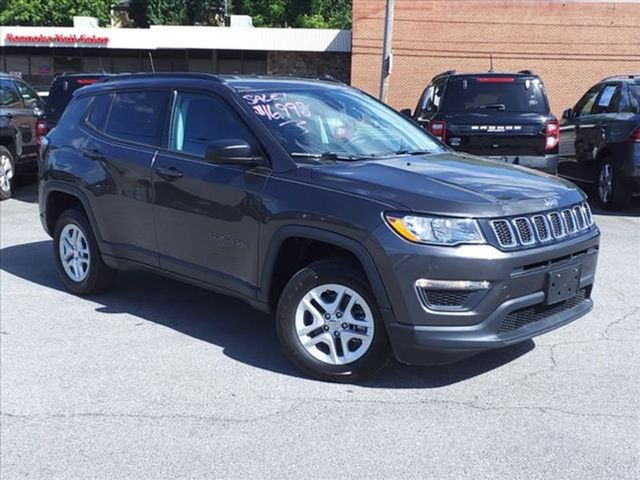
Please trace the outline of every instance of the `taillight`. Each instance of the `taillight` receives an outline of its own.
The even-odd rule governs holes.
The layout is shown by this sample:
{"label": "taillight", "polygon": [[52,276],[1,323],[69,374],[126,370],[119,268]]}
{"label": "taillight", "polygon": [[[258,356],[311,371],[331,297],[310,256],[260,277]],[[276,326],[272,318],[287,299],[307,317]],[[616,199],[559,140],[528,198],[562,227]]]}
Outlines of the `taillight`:
{"label": "taillight", "polygon": [[640,142],[640,126],[633,131],[632,132],[627,139],[628,142]]}
{"label": "taillight", "polygon": [[554,149],[558,145],[560,133],[558,121],[553,120],[546,123],[546,137],[545,150],[548,151]]}
{"label": "taillight", "polygon": [[39,146],[42,142],[43,137],[47,136],[48,131],[47,124],[45,120],[37,120],[36,125],[35,132],[36,142]]}
{"label": "taillight", "polygon": [[431,121],[427,128],[429,132],[440,140],[444,143],[446,140],[446,122],[442,121]]}

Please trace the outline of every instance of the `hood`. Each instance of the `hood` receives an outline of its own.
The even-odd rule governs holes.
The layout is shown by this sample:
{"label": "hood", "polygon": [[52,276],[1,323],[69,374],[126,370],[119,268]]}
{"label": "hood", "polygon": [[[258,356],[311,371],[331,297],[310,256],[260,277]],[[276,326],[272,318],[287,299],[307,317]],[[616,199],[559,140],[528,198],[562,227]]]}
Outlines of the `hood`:
{"label": "hood", "polygon": [[448,153],[334,164],[313,167],[312,178],[315,184],[376,199],[400,209],[418,212],[456,216],[492,217],[514,215],[537,212],[580,202],[585,198],[582,192],[571,183],[541,172],[489,159],[453,153]]}

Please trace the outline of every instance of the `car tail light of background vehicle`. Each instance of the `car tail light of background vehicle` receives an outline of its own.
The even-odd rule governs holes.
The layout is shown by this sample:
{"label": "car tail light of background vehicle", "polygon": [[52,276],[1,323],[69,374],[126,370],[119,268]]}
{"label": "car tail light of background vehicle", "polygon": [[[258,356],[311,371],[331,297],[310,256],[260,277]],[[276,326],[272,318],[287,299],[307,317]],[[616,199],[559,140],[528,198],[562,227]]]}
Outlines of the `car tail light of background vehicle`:
{"label": "car tail light of background vehicle", "polygon": [[446,122],[442,121],[432,121],[428,124],[427,129],[430,133],[436,137],[444,143],[446,140]]}
{"label": "car tail light of background vehicle", "polygon": [[627,140],[629,142],[640,142],[640,126],[633,130],[632,132],[629,136]]}
{"label": "car tail light of background vehicle", "polygon": [[513,83],[515,82],[515,78],[513,77],[476,77],[476,81],[479,83]]}
{"label": "car tail light of background vehicle", "polygon": [[553,120],[546,123],[546,137],[545,150],[548,151],[554,149],[558,145],[559,141],[559,137],[560,133],[558,121]]}
{"label": "car tail light of background vehicle", "polygon": [[42,140],[46,135],[48,133],[48,129],[47,124],[45,120],[37,120],[36,125],[35,133],[36,137],[36,141],[37,145],[41,145],[42,144]]}

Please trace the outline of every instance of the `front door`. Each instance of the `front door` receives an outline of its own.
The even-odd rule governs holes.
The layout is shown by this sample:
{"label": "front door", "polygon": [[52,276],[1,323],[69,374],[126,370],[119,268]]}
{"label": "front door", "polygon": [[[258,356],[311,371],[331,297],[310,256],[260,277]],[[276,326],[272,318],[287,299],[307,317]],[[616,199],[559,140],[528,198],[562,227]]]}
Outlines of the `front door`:
{"label": "front door", "polygon": [[257,141],[240,117],[225,100],[210,93],[176,92],[168,152],[158,152],[153,167],[153,181],[155,196],[154,214],[161,269],[250,295],[257,284],[257,261],[259,226],[266,214],[261,195],[268,177],[268,170],[262,167],[252,168],[207,163],[204,156],[207,145],[224,139],[240,139],[257,146]]}

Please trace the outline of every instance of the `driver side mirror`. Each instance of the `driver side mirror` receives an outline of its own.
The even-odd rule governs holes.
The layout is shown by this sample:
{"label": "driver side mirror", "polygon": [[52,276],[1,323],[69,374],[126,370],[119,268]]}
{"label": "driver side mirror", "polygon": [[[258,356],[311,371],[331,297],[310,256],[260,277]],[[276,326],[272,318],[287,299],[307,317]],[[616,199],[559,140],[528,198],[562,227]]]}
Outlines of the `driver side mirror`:
{"label": "driver side mirror", "polygon": [[574,116],[574,112],[572,108],[568,108],[564,110],[562,116],[563,119],[569,120]]}
{"label": "driver side mirror", "polygon": [[205,159],[209,162],[214,164],[229,165],[254,166],[265,164],[262,157],[254,155],[254,149],[246,141],[239,139],[228,139],[208,144],[205,150]]}
{"label": "driver side mirror", "polygon": [[407,117],[412,118],[413,114],[412,115],[412,110],[408,108],[404,108],[399,111],[399,113]]}

